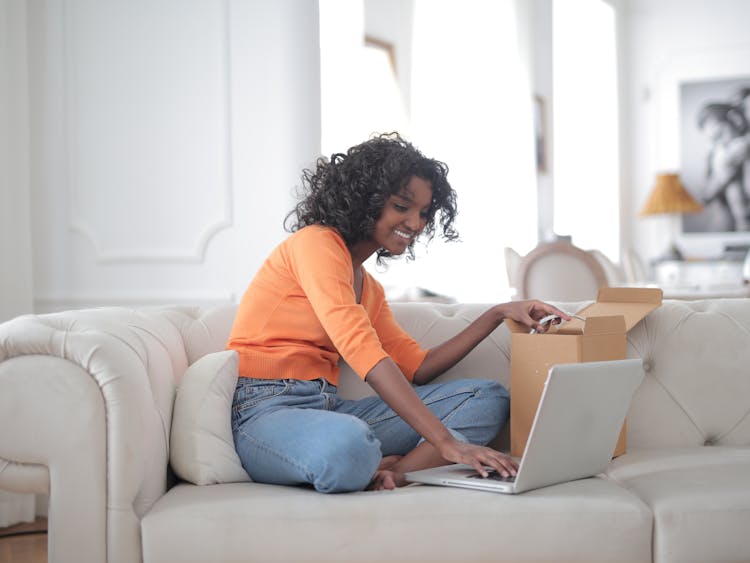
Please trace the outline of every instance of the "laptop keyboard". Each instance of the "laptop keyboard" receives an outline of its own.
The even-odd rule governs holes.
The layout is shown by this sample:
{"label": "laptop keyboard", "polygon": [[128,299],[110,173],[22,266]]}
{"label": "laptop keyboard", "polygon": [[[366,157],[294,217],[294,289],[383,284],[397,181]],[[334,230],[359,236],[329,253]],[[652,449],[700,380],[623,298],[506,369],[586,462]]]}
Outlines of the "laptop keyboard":
{"label": "laptop keyboard", "polygon": [[503,477],[500,473],[495,470],[488,470],[488,477],[484,477],[480,474],[478,472],[474,472],[466,476],[468,478],[487,479],[496,481],[505,482],[514,482],[516,477],[514,476]]}

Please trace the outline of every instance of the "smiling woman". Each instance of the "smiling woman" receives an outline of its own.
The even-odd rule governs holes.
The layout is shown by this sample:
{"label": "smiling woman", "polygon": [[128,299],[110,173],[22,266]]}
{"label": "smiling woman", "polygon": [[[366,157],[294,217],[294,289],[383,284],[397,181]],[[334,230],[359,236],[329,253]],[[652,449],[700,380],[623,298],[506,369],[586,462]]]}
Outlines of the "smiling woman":
{"label": "smiling woman", "polygon": [[[483,475],[488,465],[505,476],[515,474],[516,463],[505,454],[485,447],[507,420],[509,395],[501,385],[483,379],[430,384],[486,338],[507,317],[539,330],[538,319],[552,313],[567,317],[552,306],[536,301],[506,303],[490,308],[458,335],[427,351],[398,325],[388,305],[383,288],[362,265],[372,255],[382,262],[398,255],[411,255],[415,240],[422,236],[428,240],[436,234],[451,241],[457,237],[453,224],[457,212],[455,194],[447,179],[447,165],[427,157],[397,134],[377,136],[338,154],[319,159],[314,168],[303,173],[301,200],[287,218],[291,235],[270,254],[244,294],[227,345],[239,354],[239,378],[233,399],[232,424],[235,446],[243,466],[254,481],[277,484],[305,484],[325,493],[361,490],[366,487],[388,490],[405,483],[404,472],[453,462],[470,464]],[[340,358],[376,391],[377,396],[356,401],[339,399],[337,392]]]}

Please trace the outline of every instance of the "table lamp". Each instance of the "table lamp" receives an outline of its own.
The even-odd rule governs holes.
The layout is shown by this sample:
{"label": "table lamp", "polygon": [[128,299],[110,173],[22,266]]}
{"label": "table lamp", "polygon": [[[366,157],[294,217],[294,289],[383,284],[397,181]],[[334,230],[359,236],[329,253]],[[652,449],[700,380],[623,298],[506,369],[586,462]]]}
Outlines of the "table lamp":
{"label": "table lamp", "polygon": [[[689,213],[697,213],[703,210],[703,206],[691,196],[680,181],[678,174],[672,173],[658,173],[655,183],[648,198],[640,212],[641,216],[655,215],[659,214],[678,215]],[[672,227],[672,238],[670,245],[669,254],[666,258],[681,259],[681,254],[675,243],[676,236],[679,232],[679,223],[674,216],[671,221]]]}

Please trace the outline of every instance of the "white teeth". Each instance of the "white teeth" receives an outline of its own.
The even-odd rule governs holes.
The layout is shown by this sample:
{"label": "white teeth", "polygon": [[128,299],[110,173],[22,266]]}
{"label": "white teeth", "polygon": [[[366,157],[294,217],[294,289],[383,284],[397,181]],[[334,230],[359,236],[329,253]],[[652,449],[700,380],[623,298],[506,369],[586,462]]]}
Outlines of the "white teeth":
{"label": "white teeth", "polygon": [[394,233],[397,235],[401,237],[406,239],[410,239],[411,237],[412,236],[407,233],[396,229],[395,228]]}

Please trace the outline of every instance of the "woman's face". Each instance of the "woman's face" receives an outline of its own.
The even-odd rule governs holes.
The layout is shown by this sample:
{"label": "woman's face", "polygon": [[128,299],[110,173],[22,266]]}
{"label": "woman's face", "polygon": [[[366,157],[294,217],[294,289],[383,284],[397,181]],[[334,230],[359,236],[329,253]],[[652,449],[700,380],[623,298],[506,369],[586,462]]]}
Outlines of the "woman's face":
{"label": "woman's face", "polygon": [[432,198],[431,182],[413,175],[409,182],[400,192],[389,197],[386,202],[380,217],[375,225],[373,239],[379,246],[394,255],[399,255],[405,252],[414,239],[420,234],[427,221]]}

